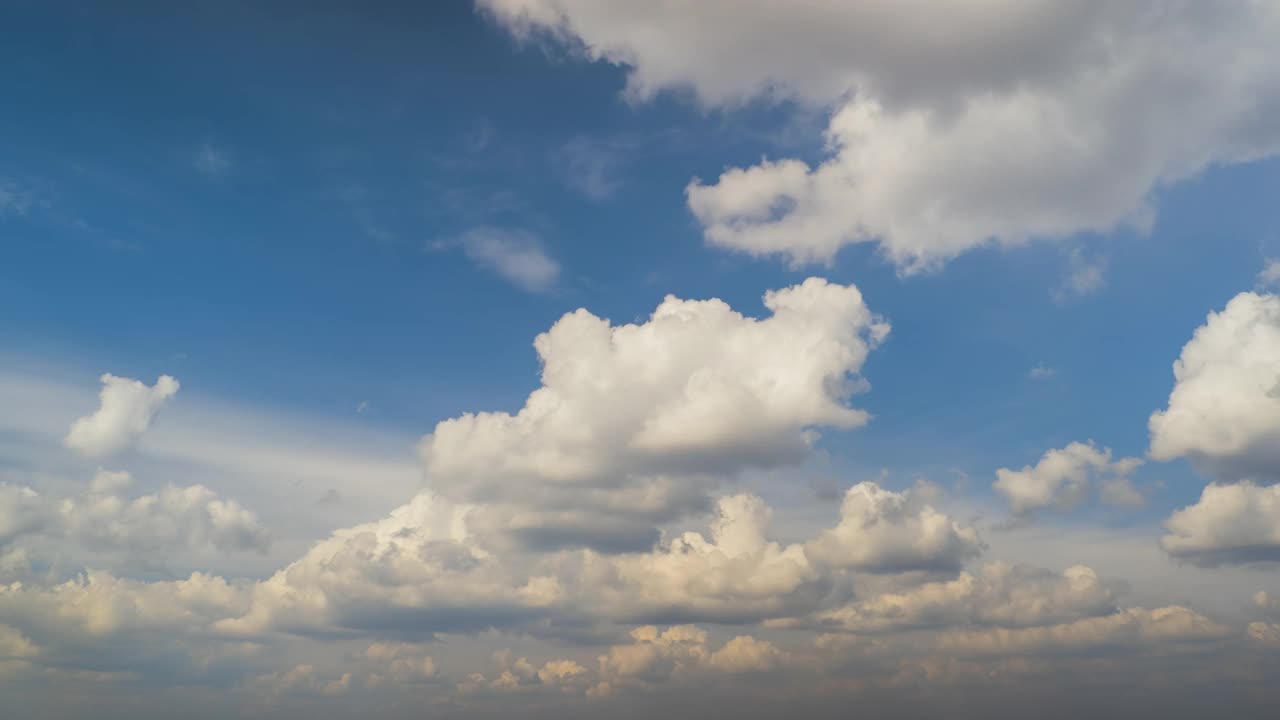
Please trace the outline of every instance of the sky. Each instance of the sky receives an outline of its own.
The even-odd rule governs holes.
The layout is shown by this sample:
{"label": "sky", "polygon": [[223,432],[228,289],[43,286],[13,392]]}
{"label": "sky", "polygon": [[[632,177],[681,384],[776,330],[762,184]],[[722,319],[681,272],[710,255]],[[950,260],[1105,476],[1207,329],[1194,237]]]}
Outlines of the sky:
{"label": "sky", "polygon": [[1257,2],[1003,0],[834,2],[553,0],[274,3],[16,2],[0,7],[0,693],[19,715],[50,718],[659,716],[935,717],[1272,716],[1280,700],[1280,79],[1280,4]]}

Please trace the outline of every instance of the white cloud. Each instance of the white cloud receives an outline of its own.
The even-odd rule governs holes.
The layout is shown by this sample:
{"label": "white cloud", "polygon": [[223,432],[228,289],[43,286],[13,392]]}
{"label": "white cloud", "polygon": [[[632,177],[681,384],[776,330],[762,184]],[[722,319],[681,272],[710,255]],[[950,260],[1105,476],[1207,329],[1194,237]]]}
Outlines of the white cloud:
{"label": "white cloud", "polygon": [[1068,509],[1083,501],[1090,489],[1091,478],[1104,478],[1101,488],[1101,499],[1108,504],[1121,505],[1140,504],[1141,495],[1129,484],[1127,476],[1143,462],[1136,458],[1124,458],[1113,462],[1110,449],[1099,449],[1091,443],[1074,442],[1064,448],[1048,450],[1035,466],[1027,466],[1019,470],[999,468],[993,488],[1009,501],[1011,510],[1016,514],[1024,514],[1040,509],[1051,507]]}
{"label": "white cloud", "polygon": [[252,550],[265,552],[270,544],[270,537],[255,515],[232,500],[224,500],[211,490],[199,485],[180,487],[171,484],[157,493],[129,499],[116,493],[128,484],[128,474],[99,472],[88,493],[61,501],[56,509],[56,518],[61,532],[96,550],[123,550],[133,553],[171,551],[177,548],[211,548],[226,552]]}
{"label": "white cloud", "polygon": [[978,576],[963,573],[954,580],[926,583],[903,590],[873,595],[849,605],[820,613],[815,619],[819,624],[856,632],[875,633],[897,630],[950,628],[971,626],[1008,628],[1039,627],[1117,613],[1122,586],[1099,578],[1094,569],[1075,565],[1059,574],[1033,567],[994,563],[985,567]]}
{"label": "white cloud", "polygon": [[1166,533],[1161,540],[1161,545],[1171,556],[1202,566],[1280,561],[1280,486],[1261,487],[1248,483],[1230,485],[1208,485],[1197,503],[1174,512],[1165,522]]}
{"label": "white cloud", "polygon": [[431,490],[453,501],[484,504],[470,518],[475,527],[499,530],[523,544],[550,546],[582,543],[616,550],[653,545],[656,524],[705,507],[709,488],[745,468],[795,463],[809,456],[819,427],[854,428],[867,422],[867,414],[846,404],[850,395],[867,387],[859,372],[870,350],[885,338],[890,327],[870,312],[857,289],[811,278],[800,285],[767,293],[764,302],[772,314],[759,320],[740,315],[720,300],[689,301],[668,296],[644,323],[614,326],[582,309],[566,315],[534,342],[543,366],[541,387],[532,393],[519,413],[484,412],[442,421],[420,446]]}
{"label": "white cloud", "polygon": [[1052,378],[1056,376],[1057,372],[1056,368],[1049,366],[1044,363],[1039,363],[1028,372],[1028,377],[1033,380],[1043,380]]}
{"label": "white cloud", "polygon": [[1112,648],[1154,648],[1167,651],[1178,644],[1222,640],[1230,634],[1231,630],[1188,608],[1176,605],[1152,609],[1130,608],[1107,616],[1087,618],[1052,626],[974,631],[958,631],[941,635],[935,641],[940,650],[954,653],[1004,656],[1026,654],[1095,651]]}
{"label": "white cloud", "polygon": [[1221,481],[1252,479],[1265,482],[1280,482],[1280,296],[1245,292],[1234,297],[1221,312],[1212,313],[1184,347],[1174,366],[1175,383],[1165,410],[1153,413],[1149,422],[1152,459],[1164,461],[1186,456],[1198,469]]}
{"label": "white cloud", "polygon": [[592,58],[627,67],[629,97],[642,101],[665,89],[690,90],[707,106],[734,106],[760,96],[836,108],[827,131],[828,157],[814,168],[799,160],[766,161],[749,168],[731,168],[709,185],[695,181],[687,187],[688,203],[712,244],[760,255],[781,255],[793,263],[828,261],[846,243],[877,241],[886,255],[907,271],[931,267],[975,246],[996,242],[1005,245],[1127,226],[1143,230],[1153,222],[1153,192],[1213,165],[1237,163],[1271,155],[1280,149],[1280,130],[1267,120],[1280,105],[1280,83],[1271,69],[1278,60],[1273,38],[1280,29],[1280,11],[1270,3],[1214,4],[1146,2],[1095,4],[1058,0],[1027,2],[819,2],[779,9],[765,0],[705,2],[694,12],[677,12],[670,4],[588,0],[481,0],[490,14],[520,37],[547,31]]}
{"label": "white cloud", "polygon": [[30,488],[0,483],[0,544],[22,541],[25,545],[38,538],[68,539],[79,545],[82,552],[126,552],[134,558],[186,549],[214,549],[225,552],[251,550],[266,552],[271,539],[254,514],[232,500],[224,500],[207,488],[197,485],[182,487],[170,485],[155,494],[129,498],[120,493],[131,483],[128,473],[99,471],[85,492],[61,499],[38,493]]}
{"label": "white cloud", "polygon": [[314,545],[305,555],[254,587],[251,608],[243,616],[225,619],[218,628],[235,635],[253,635],[273,628],[300,632],[327,631],[336,628],[378,629],[388,624],[386,617],[399,617],[394,626],[403,631],[413,629],[422,634],[451,629],[476,629],[533,615],[559,600],[559,588],[553,578],[529,578],[527,569],[503,567],[500,559],[475,546],[466,529],[466,507],[456,507],[424,492],[380,521],[336,531],[331,537]]}
{"label": "white cloud", "polygon": [[468,258],[478,265],[494,272],[513,284],[529,292],[544,292],[553,287],[560,274],[560,265],[548,255],[542,243],[536,235],[525,230],[490,227],[480,227],[468,231],[459,237],[456,242]]}
{"label": "white cloud", "polygon": [[931,488],[921,487],[899,493],[883,489],[875,483],[863,482],[849,488],[842,504],[840,522],[835,528],[825,531],[805,547],[806,554],[819,564],[868,572],[900,572],[914,570],[958,570],[965,562],[981,554],[982,545],[976,532],[935,509],[930,503]]}
{"label": "white cloud", "polygon": [[811,565],[801,545],[782,546],[766,539],[770,510],[759,497],[740,495],[720,498],[711,524],[710,539],[697,532],[682,533],[651,552],[604,557],[589,553],[585,556],[581,583],[587,595],[582,602],[601,609],[598,611],[627,621],[660,617],[666,620],[744,621],[803,612],[819,603],[830,582],[821,571]]}
{"label": "white cloud", "polygon": [[1260,271],[1257,278],[1257,283],[1260,288],[1264,288],[1280,286],[1280,259],[1270,258],[1265,261],[1263,270]]}
{"label": "white cloud", "polygon": [[714,651],[708,645],[708,634],[696,626],[680,625],[661,630],[654,626],[639,627],[631,632],[632,643],[610,647],[608,653],[600,657],[600,681],[590,692],[595,695],[606,695],[624,687],[641,687],[694,681],[715,673],[743,673],[770,669],[785,658],[785,654],[768,642],[749,636],[738,636]]}
{"label": "white cloud", "polygon": [[153,387],[136,380],[115,376],[108,373],[100,377],[103,387],[100,394],[100,406],[94,414],[74,420],[64,441],[67,446],[89,456],[103,456],[113,454],[130,446],[147,430],[160,407],[179,390],[179,382],[167,375],[160,376]]}

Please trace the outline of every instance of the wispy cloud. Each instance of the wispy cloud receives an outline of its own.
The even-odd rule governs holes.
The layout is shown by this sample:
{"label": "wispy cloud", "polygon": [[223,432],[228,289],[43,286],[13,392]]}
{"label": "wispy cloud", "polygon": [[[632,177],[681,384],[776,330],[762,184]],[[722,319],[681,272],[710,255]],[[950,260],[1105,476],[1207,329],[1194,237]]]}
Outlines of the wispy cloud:
{"label": "wispy cloud", "polygon": [[1274,258],[1269,258],[1265,260],[1263,269],[1259,273],[1257,277],[1257,285],[1261,288],[1267,288],[1280,287],[1280,259]]}
{"label": "wispy cloud", "polygon": [[1049,379],[1057,375],[1056,368],[1049,366],[1042,362],[1038,364],[1030,370],[1028,375],[1031,380],[1042,380]]}
{"label": "wispy cloud", "polygon": [[230,170],[232,165],[228,152],[206,141],[198,148],[193,161],[193,165],[197,171],[208,177],[214,178],[223,176]]}
{"label": "wispy cloud", "polygon": [[526,230],[491,227],[479,227],[468,231],[455,239],[433,243],[430,247],[437,250],[458,247],[475,264],[496,273],[518,287],[530,292],[544,292],[553,287],[559,276],[561,266],[549,256],[538,236]]}
{"label": "wispy cloud", "polygon": [[1102,289],[1106,285],[1107,258],[1100,256],[1089,256],[1078,248],[1071,250],[1068,263],[1068,271],[1062,282],[1052,293],[1053,299],[1060,304],[1075,298],[1091,295]]}
{"label": "wispy cloud", "polygon": [[33,204],[34,198],[32,193],[15,182],[10,180],[0,179],[0,217],[7,215],[21,216],[26,214]]}
{"label": "wispy cloud", "polygon": [[624,163],[623,152],[627,146],[625,142],[600,140],[580,136],[565,144],[553,153],[552,164],[564,184],[573,190],[593,200],[604,200],[614,195],[622,184],[621,172]]}

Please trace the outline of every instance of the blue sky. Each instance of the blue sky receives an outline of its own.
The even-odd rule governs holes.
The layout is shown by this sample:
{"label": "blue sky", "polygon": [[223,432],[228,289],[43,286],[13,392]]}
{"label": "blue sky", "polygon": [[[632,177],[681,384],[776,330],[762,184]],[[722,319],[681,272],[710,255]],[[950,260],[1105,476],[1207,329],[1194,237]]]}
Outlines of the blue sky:
{"label": "blue sky", "polygon": [[[146,488],[160,488],[177,471],[239,501],[276,529],[276,548],[243,565],[212,555],[172,561],[177,578],[202,567],[232,577],[263,579],[335,529],[376,520],[432,481],[430,460],[423,481],[413,445],[440,422],[479,411],[517,412],[540,383],[533,338],[579,307],[617,323],[643,323],[664,297],[717,298],[750,317],[767,318],[762,295],[816,277],[859,288],[868,307],[893,325],[888,339],[851,372],[871,385],[851,403],[872,416],[864,428],[824,428],[816,453],[799,465],[746,472],[746,486],[776,505],[775,522],[792,541],[811,534],[813,518],[834,518],[846,488],[867,480],[906,493],[921,478],[943,487],[957,513],[980,514],[991,551],[1026,561],[1009,532],[1115,533],[1158,553],[1162,522],[1197,501],[1214,471],[1195,450],[1132,471],[1143,507],[1106,508],[1091,499],[1075,510],[1014,517],[992,485],[997,469],[1035,465],[1046,451],[1090,440],[1119,458],[1148,456],[1150,415],[1169,406],[1174,362],[1210,312],[1257,285],[1268,258],[1280,256],[1280,160],[1272,150],[1236,151],[1240,138],[1207,137],[1189,172],[1179,148],[1143,188],[1150,224],[1083,216],[1071,231],[976,238],[918,273],[890,256],[896,234],[843,240],[828,260],[801,261],[708,240],[712,223],[690,209],[689,182],[727,193],[723,172],[793,158],[814,167],[841,155],[833,114],[879,92],[887,112],[935,112],[927,84],[893,72],[825,97],[781,69],[765,78],[770,91],[747,92],[710,70],[670,70],[647,40],[558,2],[555,22],[496,3],[323,3],[306,6],[12,3],[0,13],[0,328],[0,385],[10,390],[2,480],[47,494],[76,487],[71,475],[125,464]],[[72,460],[56,455],[68,421],[90,413],[102,372],[151,384],[162,374],[182,382],[148,437],[116,460]],[[251,437],[285,455],[323,448],[347,462],[381,469],[308,487],[308,513],[289,507],[290,473],[271,466],[216,470],[208,458],[244,447]],[[494,270],[468,238],[515,238],[554,270],[532,281]],[[1238,609],[1275,578],[1258,569],[1185,569],[1187,587],[1230,581]],[[736,60],[716,36],[682,48],[694,24],[670,32],[673,54],[728,65]],[[992,198],[1009,197],[1008,218],[1024,218],[1019,183],[999,175],[1002,159],[978,152],[964,163],[991,166]],[[60,546],[55,559],[35,562],[47,575],[97,562]],[[1153,123],[1140,134],[1154,143],[1193,142]],[[808,201],[798,194],[751,223],[765,225]],[[173,449],[211,427],[208,456]],[[941,199],[953,227],[968,221],[959,194]],[[1173,581],[1141,596],[1206,597]],[[1036,211],[1068,218],[1074,205],[1037,198]],[[113,573],[155,578],[154,566],[123,563]],[[672,527],[703,527],[699,514],[666,517]],[[1085,108],[1078,113],[1104,129],[1120,121]],[[648,77],[656,91],[635,93],[636,77]],[[315,505],[327,490],[348,502]],[[859,227],[882,222],[873,207]],[[917,198],[922,216],[938,197]]]}

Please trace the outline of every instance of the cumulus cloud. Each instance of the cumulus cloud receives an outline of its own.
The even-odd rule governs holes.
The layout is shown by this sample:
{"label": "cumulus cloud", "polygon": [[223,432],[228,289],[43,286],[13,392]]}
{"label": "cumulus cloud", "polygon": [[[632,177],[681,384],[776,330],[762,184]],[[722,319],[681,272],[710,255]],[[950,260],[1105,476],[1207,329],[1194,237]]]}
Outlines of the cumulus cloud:
{"label": "cumulus cloud", "polygon": [[953,580],[926,583],[900,591],[876,594],[848,605],[820,613],[815,618],[818,625],[865,633],[905,630],[967,627],[994,627],[1011,628],[1044,626],[1111,614],[1118,611],[1118,600],[1124,589],[1118,582],[1102,580],[1092,568],[1074,565],[1060,573],[1026,566],[994,563],[984,567],[979,575],[963,573]]}
{"label": "cumulus cloud", "polygon": [[697,13],[675,12],[668,5],[586,0],[481,0],[480,5],[517,36],[551,35],[588,57],[627,67],[629,98],[642,101],[665,89],[689,90],[706,106],[734,106],[755,98],[784,99],[835,109],[826,132],[827,157],[814,167],[798,159],[767,160],[748,168],[730,168],[712,183],[693,182],[686,188],[688,204],[712,244],[760,255],[779,255],[794,263],[828,261],[848,243],[878,241],[884,253],[906,271],[932,267],[975,246],[995,242],[1006,245],[1128,226],[1143,230],[1151,225],[1156,189],[1198,173],[1210,165],[1237,163],[1271,155],[1280,147],[1280,131],[1266,120],[1280,104],[1280,83],[1270,69],[1278,60],[1272,39],[1280,27],[1280,11],[1267,2],[1208,7],[1193,3],[1094,4],[1055,0],[1008,4],[986,2],[808,3],[781,11],[765,1],[702,3]]}
{"label": "cumulus cloud", "polygon": [[127,472],[99,471],[86,491],[70,497],[58,498],[41,494],[30,488],[0,483],[0,547],[23,536],[69,539],[92,552],[125,552],[135,555],[182,549],[214,549],[226,552],[252,550],[263,552],[269,547],[270,537],[255,515],[232,500],[224,500],[208,488],[198,485],[183,487],[170,485],[156,493],[130,498],[122,494],[131,481]]}
{"label": "cumulus cloud", "polygon": [[652,552],[603,557],[588,552],[584,560],[582,583],[588,594],[587,602],[620,619],[677,621],[706,620],[741,622],[805,611],[819,603],[831,583],[824,573],[811,565],[801,545],[782,546],[766,539],[770,510],[759,497],[742,495],[720,498],[711,524],[710,539],[698,532],[688,532],[671,539]]}
{"label": "cumulus cloud", "polygon": [[593,695],[606,695],[624,687],[648,687],[675,682],[689,682],[709,674],[724,673],[732,674],[768,670],[784,659],[786,655],[770,643],[750,636],[737,636],[715,651],[709,647],[707,633],[696,626],[680,625],[662,630],[654,626],[643,626],[631,631],[631,643],[611,646],[608,653],[599,658],[599,682],[590,690]]}
{"label": "cumulus cloud", "polygon": [[546,547],[583,544],[609,550],[648,548],[658,538],[654,525],[706,507],[708,489],[743,469],[796,463],[810,455],[819,427],[854,428],[867,422],[868,414],[847,404],[849,396],[868,387],[859,373],[867,356],[888,334],[890,326],[871,312],[857,289],[811,278],[799,285],[767,293],[763,302],[772,314],[762,319],[747,318],[719,300],[692,301],[668,296],[644,323],[615,326],[583,309],[566,315],[534,342],[542,365],[542,384],[515,415],[495,411],[470,414],[441,422],[419,445],[431,490],[454,502],[484,504],[469,519],[476,528],[497,529],[520,544]]}
{"label": "cumulus cloud", "polygon": [[401,634],[414,633],[428,637],[435,631],[484,628],[529,617],[558,600],[560,591],[554,578],[529,578],[518,570],[510,571],[495,557],[472,543],[465,527],[466,508],[456,506],[425,493],[378,521],[340,530],[311,548],[305,555],[254,587],[249,613],[220,622],[219,629],[237,635],[253,635],[273,628],[301,632],[328,632],[335,628],[377,632],[394,628]]}
{"label": "cumulus cloud", "polygon": [[1011,510],[1016,514],[1024,514],[1040,509],[1051,507],[1068,510],[1083,500],[1089,492],[1092,478],[1103,478],[1101,486],[1101,499],[1108,504],[1123,506],[1141,504],[1144,498],[1129,484],[1128,475],[1143,462],[1137,458],[1124,458],[1113,462],[1111,449],[1099,449],[1091,443],[1074,442],[1062,449],[1048,450],[1036,465],[1016,470],[1005,468],[998,469],[994,489],[1009,501]]}
{"label": "cumulus cloud", "polygon": [[1212,484],[1205,488],[1198,502],[1174,512],[1165,522],[1166,533],[1161,540],[1162,547],[1173,557],[1201,566],[1208,566],[1280,561],[1280,486],[1260,487],[1250,483],[1227,485]]}
{"label": "cumulus cloud", "polygon": [[1249,479],[1265,482],[1280,482],[1280,295],[1245,292],[1234,297],[1222,311],[1212,313],[1184,347],[1173,367],[1175,381],[1166,409],[1152,414],[1149,423],[1151,437],[1150,456],[1158,461],[1186,457],[1199,469],[1222,482]]}
{"label": "cumulus cloud", "polygon": [[108,373],[101,376],[100,407],[93,414],[74,420],[64,440],[66,446],[92,457],[110,455],[131,446],[149,427],[161,406],[179,390],[179,382],[167,375],[160,376],[153,387],[136,380],[120,377]]}
{"label": "cumulus cloud", "polygon": [[582,694],[586,691],[590,675],[589,671],[577,662],[569,659],[555,659],[547,661],[539,667],[524,657],[513,658],[510,650],[502,650],[493,655],[500,669],[491,677],[479,672],[473,673],[457,685],[458,693],[464,696],[473,696],[484,693],[501,695],[516,692],[531,692],[541,690],[553,690],[563,693]]}
{"label": "cumulus cloud", "polygon": [[211,548],[223,551],[266,550],[270,544],[270,536],[254,514],[235,501],[222,499],[210,489],[200,485],[182,487],[170,485],[156,493],[129,499],[118,493],[130,482],[127,473],[99,472],[87,493],[61,501],[56,508],[56,520],[62,533],[96,549],[150,552],[178,548]]}
{"label": "cumulus cloud", "polygon": [[441,246],[458,246],[467,257],[477,265],[495,273],[518,287],[530,292],[544,292],[553,287],[560,275],[560,264],[549,255],[540,239],[534,234],[526,230],[491,227],[478,227],[465,232],[454,241],[445,243]]}
{"label": "cumulus cloud", "polygon": [[589,549],[552,552],[490,552],[473,533],[467,517],[479,509],[423,494],[378,522],[339,531],[297,561],[254,588],[251,612],[219,624],[227,633],[250,634],[276,629],[315,634],[341,629],[428,635],[463,628],[525,628],[549,618],[579,623],[606,620],[623,623],[699,621],[741,623],[808,614],[820,608],[848,569],[887,574],[923,570],[950,572],[982,550],[976,534],[911,493],[894,493],[865,482],[851,490],[840,524],[809,542],[784,545],[768,539],[769,507],[758,497],[739,494],[718,499],[708,534],[685,532],[649,551],[603,555]]}
{"label": "cumulus cloud", "polygon": [[979,555],[983,546],[974,529],[964,526],[933,507],[929,502],[929,488],[921,487],[900,493],[884,489],[874,483],[864,482],[849,488],[842,503],[840,523],[805,546],[806,554],[820,564],[869,572],[901,572],[913,570],[957,570],[966,561]]}

